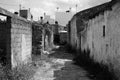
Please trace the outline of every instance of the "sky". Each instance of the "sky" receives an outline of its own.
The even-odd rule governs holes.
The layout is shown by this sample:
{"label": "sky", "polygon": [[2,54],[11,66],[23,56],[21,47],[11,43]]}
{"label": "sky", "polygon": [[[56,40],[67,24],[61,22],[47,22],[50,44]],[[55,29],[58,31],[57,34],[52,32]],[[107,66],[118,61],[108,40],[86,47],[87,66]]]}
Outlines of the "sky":
{"label": "sky", "polygon": [[[50,15],[52,19],[53,18],[54,20],[55,16],[55,12],[57,11],[64,12],[70,9],[71,7],[71,11],[73,14],[80,11],[88,8],[91,7],[104,3],[109,1],[111,0],[0,0],[0,7],[1,7],[8,10],[8,11],[12,12],[19,11],[19,7],[20,3],[22,5],[22,9],[26,9],[30,8],[31,12],[33,16],[34,21],[35,20],[39,20],[37,19],[41,17],[39,16],[43,16],[45,12],[47,15]],[[77,7],[76,9],[76,5],[77,3]],[[59,7],[59,9],[56,8]]]}

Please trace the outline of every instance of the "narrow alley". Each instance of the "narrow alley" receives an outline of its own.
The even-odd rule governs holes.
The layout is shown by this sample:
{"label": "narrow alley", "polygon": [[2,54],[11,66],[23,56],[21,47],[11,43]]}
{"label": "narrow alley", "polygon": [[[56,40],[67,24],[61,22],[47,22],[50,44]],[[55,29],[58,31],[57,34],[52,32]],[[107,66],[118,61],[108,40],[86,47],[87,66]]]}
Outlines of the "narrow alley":
{"label": "narrow alley", "polygon": [[92,80],[88,78],[90,77],[87,77],[88,74],[87,73],[84,69],[74,64],[73,63],[73,57],[74,59],[73,55],[70,54],[65,52],[63,49],[64,48],[58,48],[60,49],[55,49],[50,52],[52,53],[47,56],[50,57],[44,60],[39,60],[39,58],[36,58],[36,64],[38,65],[36,65],[38,68],[33,78],[33,80]]}
{"label": "narrow alley", "polygon": [[97,1],[87,0],[40,0],[36,1],[28,0],[1,0],[0,5],[0,80],[120,80],[120,0],[95,0]]}

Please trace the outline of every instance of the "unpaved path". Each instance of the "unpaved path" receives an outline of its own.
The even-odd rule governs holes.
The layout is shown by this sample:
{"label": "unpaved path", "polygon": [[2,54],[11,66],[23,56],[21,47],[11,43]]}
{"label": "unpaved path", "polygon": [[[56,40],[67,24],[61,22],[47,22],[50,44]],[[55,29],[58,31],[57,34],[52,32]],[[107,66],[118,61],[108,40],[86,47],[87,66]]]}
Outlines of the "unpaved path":
{"label": "unpaved path", "polygon": [[56,49],[50,52],[52,53],[49,55],[49,59],[47,60],[43,60],[39,61],[39,60],[35,63],[38,65],[35,65],[39,68],[36,70],[36,72],[32,80],[90,80],[87,76],[87,72],[85,70],[74,64],[73,63],[72,58],[73,60],[73,56],[71,54],[67,53],[62,49]]}

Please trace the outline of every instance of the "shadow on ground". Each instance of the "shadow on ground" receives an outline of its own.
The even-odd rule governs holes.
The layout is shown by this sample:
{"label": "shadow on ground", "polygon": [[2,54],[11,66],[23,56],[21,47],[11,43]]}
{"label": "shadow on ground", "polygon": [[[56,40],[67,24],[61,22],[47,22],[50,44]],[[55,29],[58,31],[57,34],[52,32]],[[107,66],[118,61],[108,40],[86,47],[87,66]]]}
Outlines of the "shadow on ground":
{"label": "shadow on ground", "polygon": [[72,54],[66,52],[68,51],[65,51],[65,47],[61,46],[63,47],[61,47],[57,49],[53,49],[53,53],[48,56],[51,57],[52,57],[65,60],[66,59],[71,61],[65,61],[64,65],[61,69],[54,71],[54,75],[55,79],[53,80],[116,80],[114,76],[111,72],[109,72],[107,67],[103,65],[101,65],[97,63],[95,63],[90,60],[86,58],[86,56],[81,55],[81,57],[79,57],[75,58]]}
{"label": "shadow on ground", "polygon": [[62,67],[59,69],[54,71],[54,75],[55,79],[53,80],[92,80],[86,75],[88,75],[87,71],[80,67],[74,64],[73,59],[74,58],[72,54],[70,54],[65,51],[65,47],[61,46],[61,47],[57,49],[53,49],[52,55],[51,53],[49,56],[49,57],[59,59],[63,61],[59,63],[63,63],[63,67]]}
{"label": "shadow on ground", "polygon": [[[73,55],[72,54],[68,54],[64,49],[64,47],[61,47],[57,49],[53,49],[50,55],[48,56],[51,57],[62,59],[68,59],[72,60],[73,59]],[[69,55],[69,56],[68,57],[68,55]]]}

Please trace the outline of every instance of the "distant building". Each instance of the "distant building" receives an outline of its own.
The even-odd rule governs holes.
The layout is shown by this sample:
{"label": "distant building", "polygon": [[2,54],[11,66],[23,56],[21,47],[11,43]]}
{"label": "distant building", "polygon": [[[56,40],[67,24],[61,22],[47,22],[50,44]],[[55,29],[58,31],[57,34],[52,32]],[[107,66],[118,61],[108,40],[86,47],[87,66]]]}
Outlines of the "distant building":
{"label": "distant building", "polygon": [[24,10],[20,10],[20,12],[19,12],[21,17],[22,17],[28,20],[32,20],[33,18],[32,14],[31,13],[29,8],[29,10],[25,9]]}
{"label": "distant building", "polygon": [[55,23],[54,19],[51,18],[50,15],[44,15],[44,23],[49,22],[49,24],[54,24]]}
{"label": "distant building", "polygon": [[58,24],[63,26],[67,26],[66,25],[71,18],[72,18],[73,14],[70,12],[66,12],[68,11],[64,12],[56,12],[55,15],[55,20],[58,21]]}

